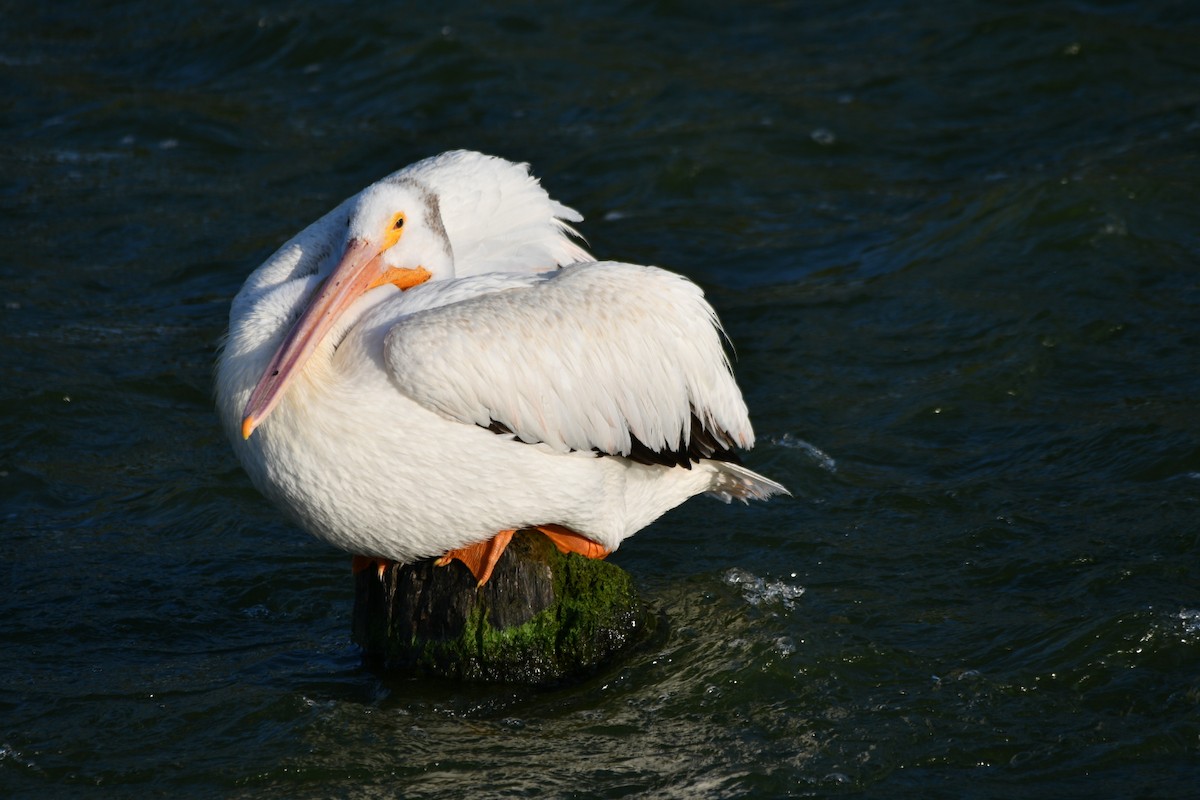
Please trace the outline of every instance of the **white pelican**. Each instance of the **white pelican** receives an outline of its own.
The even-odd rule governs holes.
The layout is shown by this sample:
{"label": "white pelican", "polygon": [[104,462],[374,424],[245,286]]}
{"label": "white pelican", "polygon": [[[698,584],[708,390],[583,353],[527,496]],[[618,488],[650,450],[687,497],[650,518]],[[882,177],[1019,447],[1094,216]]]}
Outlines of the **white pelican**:
{"label": "white pelican", "polygon": [[722,347],[720,322],[695,283],[659,268],[595,260],[572,239],[580,214],[550,198],[526,166],[460,150],[428,159],[396,172],[348,199],[289,241],[252,273],[232,303],[229,333],[217,366],[218,409],[241,462],[256,486],[315,536],[356,555],[356,568],[439,556],[441,565],[459,558],[483,585],[515,529],[539,528],[564,550],[601,558],[668,510],[699,493],[744,500],[787,492],[784,487],[735,463],[734,448],[751,448],[754,439],[747,411]]}

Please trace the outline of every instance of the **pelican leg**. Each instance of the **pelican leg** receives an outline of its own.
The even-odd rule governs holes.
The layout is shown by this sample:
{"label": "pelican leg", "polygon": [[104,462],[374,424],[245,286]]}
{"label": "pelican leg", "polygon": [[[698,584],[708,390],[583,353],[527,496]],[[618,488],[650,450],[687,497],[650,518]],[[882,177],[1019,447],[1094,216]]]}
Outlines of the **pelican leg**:
{"label": "pelican leg", "polygon": [[358,555],[352,556],[352,573],[356,575],[361,572],[372,567],[376,569],[378,578],[382,580],[384,573],[388,567],[395,563],[390,560]]}
{"label": "pelican leg", "polygon": [[477,586],[483,586],[489,579],[495,566],[514,534],[515,530],[502,530],[489,540],[449,551],[434,563],[439,566],[446,566],[455,558],[463,563],[477,580]]}

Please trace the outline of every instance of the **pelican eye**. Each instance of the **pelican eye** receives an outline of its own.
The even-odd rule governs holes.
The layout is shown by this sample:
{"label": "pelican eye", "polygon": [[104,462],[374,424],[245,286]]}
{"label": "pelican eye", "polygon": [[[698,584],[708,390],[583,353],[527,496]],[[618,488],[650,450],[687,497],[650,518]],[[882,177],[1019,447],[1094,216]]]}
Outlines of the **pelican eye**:
{"label": "pelican eye", "polygon": [[406,218],[404,212],[399,212],[394,216],[390,225],[385,231],[383,241],[383,249],[386,249],[396,244],[399,240],[402,234]]}

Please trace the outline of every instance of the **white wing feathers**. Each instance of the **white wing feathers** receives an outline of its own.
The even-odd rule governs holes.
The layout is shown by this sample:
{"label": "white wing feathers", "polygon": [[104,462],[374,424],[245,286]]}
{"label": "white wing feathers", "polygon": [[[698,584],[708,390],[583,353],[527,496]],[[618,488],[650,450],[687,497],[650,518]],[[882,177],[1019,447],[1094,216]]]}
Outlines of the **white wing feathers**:
{"label": "white wing feathers", "polygon": [[[629,456],[641,451],[685,453],[700,438],[719,451],[753,445],[753,434],[744,403],[722,348],[719,322],[697,286],[681,276],[657,268],[603,261],[536,275],[480,276],[475,296],[456,302],[443,290],[445,304],[406,315],[391,328],[385,340],[385,362],[397,387],[417,402],[449,418],[486,427],[502,426],[526,443],[542,442],[560,452],[577,450]],[[413,306],[422,307],[419,288],[408,291]]]}

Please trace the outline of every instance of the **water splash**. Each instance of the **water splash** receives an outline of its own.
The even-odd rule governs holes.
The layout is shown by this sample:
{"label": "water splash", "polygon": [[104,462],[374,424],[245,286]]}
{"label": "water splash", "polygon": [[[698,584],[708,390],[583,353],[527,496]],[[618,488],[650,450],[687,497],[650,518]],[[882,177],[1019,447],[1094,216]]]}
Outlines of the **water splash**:
{"label": "water splash", "polygon": [[831,473],[837,471],[836,461],[821,449],[789,432],[769,438],[768,443],[782,447],[800,450],[806,455],[820,468]]}
{"label": "water splash", "polygon": [[[739,587],[746,601],[751,605],[757,607],[761,605],[779,603],[789,611],[793,609],[796,602],[806,591],[804,587],[791,585],[782,581],[769,581],[737,567],[729,569],[722,578],[727,585]],[[795,577],[794,572],[791,577]]]}
{"label": "water splash", "polygon": [[0,745],[0,764],[6,761],[14,763],[27,768],[35,768],[36,766],[34,762],[25,756],[17,749],[6,742]]}
{"label": "water splash", "polygon": [[1178,613],[1177,617],[1182,623],[1182,631],[1187,640],[1191,640],[1200,639],[1200,609],[1183,609]]}

